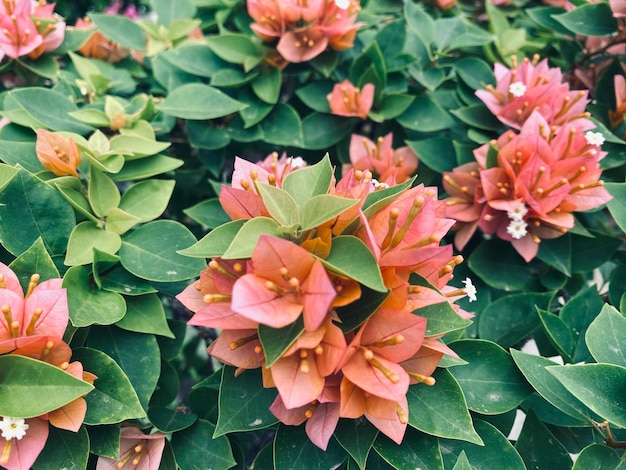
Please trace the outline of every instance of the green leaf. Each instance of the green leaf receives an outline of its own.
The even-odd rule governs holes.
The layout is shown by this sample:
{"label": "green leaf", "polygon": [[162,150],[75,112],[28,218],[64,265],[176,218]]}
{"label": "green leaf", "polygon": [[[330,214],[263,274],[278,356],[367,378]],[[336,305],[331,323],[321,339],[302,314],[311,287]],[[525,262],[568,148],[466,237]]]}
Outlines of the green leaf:
{"label": "green leaf", "polygon": [[[0,160],[9,165],[14,166],[21,165],[27,172],[36,173],[42,171],[43,168],[37,157],[35,149],[35,142],[18,142],[6,140],[0,140]],[[14,169],[12,170],[16,172],[18,170]]]}
{"label": "green leaf", "polygon": [[472,468],[466,455],[465,451],[461,451],[455,464],[452,470],[472,470]]}
{"label": "green leaf", "polygon": [[72,359],[80,361],[85,370],[95,374],[98,378],[94,383],[95,389],[85,397],[87,404],[87,410],[84,422],[91,425],[102,424],[114,424],[128,419],[141,418],[145,415],[136,393],[127,377],[117,363],[105,353],[94,349],[81,347],[73,349]]}
{"label": "green leaf", "polygon": [[33,470],[45,470],[54,468],[65,469],[77,469],[86,468],[90,450],[89,436],[84,425],[76,432],[60,429],[53,426],[49,426],[49,433],[44,447],[33,466]]}
{"label": "green leaf", "polygon": [[431,16],[424,11],[423,5],[411,2],[404,2],[404,16],[409,27],[421,40],[423,44],[427,47],[432,43],[435,38],[435,24]]}
{"label": "green leaf", "polygon": [[286,191],[275,186],[259,182],[256,185],[257,190],[271,216],[281,225],[289,227],[295,224],[299,224],[298,215],[298,205],[292,196]]}
{"label": "green leaf", "polygon": [[109,39],[127,48],[137,50],[143,50],[145,46],[146,38],[143,31],[135,21],[120,15],[110,15],[98,13],[90,13],[89,17],[93,22],[101,33]]}
{"label": "green leaf", "polygon": [[571,251],[571,239],[568,235],[554,239],[549,239],[543,240],[539,245],[539,249],[537,257],[567,276],[571,276],[571,260],[572,256]]}
{"label": "green leaf", "polygon": [[322,113],[330,113],[330,108],[327,96],[333,91],[334,82],[330,80],[315,80],[300,88],[295,92],[298,98],[306,105],[313,110]]}
{"label": "green leaf", "polygon": [[301,315],[296,321],[291,324],[281,328],[273,328],[263,325],[259,325],[258,332],[259,339],[263,348],[266,363],[264,367],[271,367],[291,346],[304,331],[304,323]]}
{"label": "green leaf", "polygon": [[174,339],[174,335],[168,326],[164,308],[162,303],[157,295],[148,293],[149,294],[135,296],[126,298],[127,311],[123,318],[116,323],[117,326],[125,330],[149,334],[154,334],[163,336]]}
{"label": "green leaf", "polygon": [[[214,150],[222,148],[226,146],[231,142],[231,138],[225,130],[221,128],[213,127],[209,122],[197,120],[198,121],[186,121],[186,129],[191,145],[196,148],[210,150]],[[244,108],[244,111],[249,108]]]}
{"label": "green leaf", "polygon": [[324,265],[330,270],[344,276],[348,277],[357,281],[361,284],[381,293],[386,293],[387,289],[384,284],[378,264],[372,253],[362,241],[354,236],[344,235],[334,238],[330,252],[326,259],[321,260]]}
{"label": "green leaf", "polygon": [[573,36],[571,32],[555,19],[554,20],[554,15],[564,13],[565,9],[561,7],[543,6],[530,8],[525,9],[525,13],[534,21],[540,25],[555,32],[569,36]]}
{"label": "green leaf", "polygon": [[445,109],[444,109],[436,102],[427,96],[420,95],[415,97],[415,99],[411,104],[406,111],[396,118],[397,122],[407,129],[423,132],[435,132],[451,128],[454,124],[453,120]]}
{"label": "green leaf", "polygon": [[[368,420],[346,419],[340,419],[334,433],[334,436],[342,447],[346,450],[355,461],[361,470],[365,469],[367,458],[379,432]],[[385,446],[386,442],[382,445]]]}
{"label": "green leaf", "polygon": [[288,174],[285,178],[282,184],[282,188],[292,196],[298,206],[302,206],[305,202],[314,196],[327,194],[330,188],[333,177],[333,169],[327,153],[324,158],[319,162],[313,165],[299,169]]}
{"label": "green leaf", "polygon": [[52,54],[44,54],[35,60],[25,57],[19,58],[16,62],[26,69],[39,76],[50,80],[57,81],[59,78],[60,66],[56,57]]}
{"label": "green leaf", "polygon": [[457,161],[453,144],[450,139],[442,138],[433,138],[429,139],[414,141],[406,141],[407,145],[419,156],[420,164],[424,164],[430,168],[441,173],[448,171],[452,171],[457,165]]}
{"label": "green leaf", "polygon": [[126,162],[121,170],[114,175],[111,176],[113,180],[117,182],[143,179],[160,174],[175,170],[183,164],[182,160],[161,155],[156,155],[145,159],[130,161]]}
{"label": "green leaf", "polygon": [[548,311],[541,309],[537,309],[539,318],[548,338],[552,344],[557,350],[567,361],[571,361],[571,356],[573,352],[575,343],[572,331],[568,325],[558,316]]}
{"label": "green leaf", "polygon": [[626,367],[626,343],[623,338],[626,338],[626,318],[612,306],[605,304],[600,313],[589,326],[585,334],[585,341],[591,354],[598,363],[607,363]]}
{"label": "green leaf", "polygon": [[395,469],[406,469],[443,470],[443,464],[438,441],[435,437],[418,431],[410,427],[407,427],[402,444],[399,446],[382,434],[379,434],[374,444],[374,448],[379,455]]}
{"label": "green leaf", "polygon": [[217,425],[213,436],[218,437],[228,433],[250,431],[267,428],[279,421],[269,409],[276,397],[276,390],[272,388],[266,388],[259,386],[262,382],[261,369],[248,370],[237,376],[233,367],[224,366],[222,370],[222,377],[219,398],[219,415]]}
{"label": "green leaf", "polygon": [[54,278],[60,278],[59,273],[52,259],[45,248],[42,239],[38,238],[28,249],[9,264],[9,268],[16,274],[25,293],[26,292],[30,281],[31,275],[37,273],[40,277],[40,282]]}
{"label": "green leaf", "polygon": [[105,227],[107,231],[120,235],[124,234],[140,222],[139,218],[126,212],[117,207],[110,210],[106,218],[106,225]]}
{"label": "green leaf", "polygon": [[157,407],[151,406],[148,410],[148,418],[155,427],[162,432],[167,433],[176,432],[186,428],[195,423],[198,417],[195,413],[187,413],[173,409],[162,407]]}
{"label": "green leaf", "polygon": [[469,409],[484,414],[500,414],[514,409],[530,395],[533,391],[517,368],[510,355],[497,344],[482,340],[469,339],[452,342],[448,345],[462,358],[468,362],[466,366],[454,367],[449,370],[461,386]]}
{"label": "green leaf", "polygon": [[206,36],[204,39],[210,49],[223,60],[231,63],[242,64],[250,57],[256,57],[260,54],[255,44],[247,34],[223,33],[215,36]]}
{"label": "green leaf", "polygon": [[421,431],[434,436],[467,441],[482,446],[483,441],[474,429],[464,396],[460,386],[451,374],[446,369],[437,369],[433,375],[436,381],[435,385],[431,386],[420,384],[410,386],[407,395],[409,407],[409,425]]}
{"label": "green leaf", "polygon": [[94,387],[51,364],[24,356],[8,354],[0,357],[0,381],[2,385],[0,389],[0,415],[18,418],[29,418],[38,416],[57,409],[90,392]]}
{"label": "green leaf", "polygon": [[461,16],[455,17],[435,19],[435,43],[438,50],[443,52],[458,49],[462,49],[477,46],[483,46],[494,41],[494,37],[482,28],[467,21]]}
{"label": "green leaf", "polygon": [[174,433],[171,440],[177,463],[180,468],[191,470],[204,470],[208,469],[219,470],[226,470],[236,465],[228,438],[224,436],[213,438],[216,427],[208,421],[200,419],[191,426],[181,431]]}
{"label": "green leaf", "polygon": [[280,95],[282,80],[282,72],[277,67],[270,67],[258,76],[252,83],[252,89],[256,95],[263,101],[269,104],[276,104]]}
{"label": "green leaf", "polygon": [[231,98],[216,88],[206,85],[198,83],[189,83],[174,89],[158,107],[159,111],[181,118],[195,120],[200,120],[213,119],[226,116],[241,110],[245,105]]}
{"label": "green leaf", "polygon": [[118,266],[104,273],[99,274],[101,284],[101,288],[108,291],[115,292],[129,296],[134,296],[158,292],[148,281],[136,277],[128,272],[122,266]]}
{"label": "green leaf", "polygon": [[572,460],[567,450],[555,437],[537,417],[531,410],[526,416],[523,427],[515,445],[516,450],[518,451],[525,463],[527,468],[531,468],[539,470],[550,470],[558,468],[571,468],[572,464]]}
{"label": "green leaf", "polygon": [[394,119],[406,111],[415,99],[415,97],[411,95],[398,93],[388,94],[384,96],[380,104],[376,113],[383,121]]}
{"label": "green leaf", "polygon": [[520,341],[540,324],[535,306],[546,310],[554,294],[549,293],[528,293],[508,295],[500,298],[487,306],[481,314],[478,324],[479,337],[493,341],[504,347],[510,347]]}
{"label": "green leaf", "polygon": [[546,367],[547,372],[553,375],[574,396],[603,418],[620,427],[626,427],[626,410],[623,405],[624,391],[626,387],[626,368],[611,364],[584,364],[572,366],[554,366]]}
{"label": "green leaf", "polygon": [[341,321],[339,325],[344,333],[349,332],[355,329],[374,313],[389,295],[389,291],[381,292],[376,291],[365,286],[361,286],[361,296],[355,301],[343,307],[337,307],[336,311]]}
{"label": "green leaf", "polygon": [[159,58],[165,59],[166,62],[189,74],[196,75],[202,77],[211,77],[221,70],[228,66],[227,62],[221,60],[217,55],[204,45],[198,44],[190,44],[165,51],[159,54]]}
{"label": "green leaf", "polygon": [[91,426],[87,427],[89,437],[90,451],[95,455],[107,457],[113,459],[117,459],[119,455],[120,445],[120,424],[113,424],[111,425],[107,425]]}
{"label": "green leaf", "polygon": [[152,0],[151,4],[158,17],[158,22],[169,28],[174,20],[192,18],[196,15],[196,9],[193,3],[189,0]]}
{"label": "green leaf", "polygon": [[94,212],[97,216],[102,218],[106,216],[111,209],[118,207],[120,200],[120,193],[114,182],[102,172],[91,166],[90,169],[89,192],[89,201]]}
{"label": "green leaf", "polygon": [[122,243],[120,236],[116,233],[99,228],[96,223],[89,221],[85,221],[78,224],[74,229],[71,234],[68,244],[66,256],[64,262],[68,266],[75,266],[93,263],[94,249],[114,254],[118,251]]}
{"label": "green leaf", "polygon": [[56,189],[24,170],[19,170],[15,176],[0,190],[0,239],[5,249],[16,256],[27,250],[38,238],[42,239],[47,250],[52,256],[64,253],[66,249],[70,234],[75,224],[75,217],[73,208]]}
{"label": "green leaf", "polygon": [[110,141],[110,148],[111,152],[116,152],[126,156],[126,161],[137,159],[157,154],[167,149],[171,144],[168,142],[160,142],[152,138],[148,138],[137,135],[125,134],[121,134],[113,137]]}
{"label": "green leaf", "polygon": [[464,123],[476,128],[491,131],[499,131],[503,129],[503,125],[498,119],[485,105],[481,103],[453,110],[450,112]]}
{"label": "green leaf", "polygon": [[601,444],[590,444],[581,451],[574,463],[572,470],[624,470],[626,466],[616,450]]}
{"label": "green leaf", "polygon": [[606,183],[605,186],[606,190],[614,197],[607,204],[610,213],[615,221],[622,230],[622,231],[626,232],[626,183]]}
{"label": "green leaf", "polygon": [[455,70],[462,80],[471,88],[475,90],[482,89],[489,84],[495,85],[496,81],[491,66],[486,62],[476,57],[465,57],[454,63]]}
{"label": "green leaf", "polygon": [[157,218],[164,212],[174,189],[175,183],[173,180],[152,180],[140,182],[133,185],[128,188],[123,195],[119,204],[119,208],[136,217],[142,222],[147,222]]}
{"label": "green leaf", "polygon": [[525,353],[512,349],[510,352],[515,362],[522,373],[539,394],[558,409],[566,414],[583,422],[588,421],[592,416],[588,408],[579,401],[573,398],[567,389],[552,375],[547,371],[547,367],[555,365],[553,361],[540,356]]}
{"label": "green leaf", "polygon": [[122,241],[120,252],[121,263],[129,272],[143,279],[160,282],[172,282],[188,280],[197,276],[205,267],[205,263],[201,260],[192,260],[178,253],[177,251],[196,242],[195,237],[186,227],[177,222],[169,220],[157,220],[142,226],[125,237]]}
{"label": "green leaf", "polygon": [[313,197],[302,204],[299,211],[300,217],[299,216],[301,230],[306,231],[317,227],[339,215],[360,202],[358,199],[350,199],[329,194],[320,194]]}
{"label": "green leaf", "polygon": [[[52,131],[65,131],[83,135],[95,131],[93,127],[86,125],[68,114],[79,109],[65,96],[51,89],[36,87],[21,87],[8,92],[4,101],[4,107],[8,110],[21,110],[38,123],[38,127],[43,127]],[[27,119],[18,121],[13,114],[10,121],[30,127],[33,121]]]}
{"label": "green leaf", "polygon": [[582,5],[568,12],[560,14],[552,15],[553,18],[564,26],[573,33],[588,36],[603,36],[612,34],[617,28],[617,22],[609,5],[604,2],[599,4],[590,4]]}
{"label": "green leaf", "polygon": [[265,217],[256,217],[248,220],[238,232],[234,238],[232,238],[228,248],[221,256],[225,259],[237,259],[250,258],[257,244],[258,240],[261,235],[270,235],[278,237],[282,237],[282,233],[279,229],[278,224],[272,219]]}
{"label": "green leaf", "polygon": [[304,139],[303,134],[302,123],[296,110],[288,104],[284,103],[278,103],[265,119],[261,123],[261,128],[265,137],[265,141],[270,144],[279,145],[302,147]]}
{"label": "green leaf", "polygon": [[213,198],[198,203],[193,206],[183,210],[185,214],[196,222],[209,228],[210,229],[214,229],[230,222],[230,219],[223,209],[218,198]]}
{"label": "green leaf", "polygon": [[353,124],[352,120],[339,116],[328,114],[315,112],[308,115],[302,122],[303,142],[302,144],[303,148],[311,150],[319,150],[326,149],[340,142],[351,131]]}
{"label": "green leaf", "polygon": [[591,232],[594,237],[578,236],[571,236],[572,248],[572,272],[576,273],[589,272],[611,259],[615,252],[621,246],[621,240],[595,232]]}
{"label": "green leaf", "polygon": [[427,319],[427,327],[426,336],[434,336],[465,328],[471,324],[471,320],[463,318],[456,312],[449,302],[441,302],[417,309],[413,313]]}
{"label": "green leaf", "polygon": [[245,223],[247,223],[248,219],[241,219],[239,220],[231,221],[219,226],[210,232],[200,240],[189,247],[178,251],[178,253],[185,256],[201,258],[208,258],[222,256]]}
{"label": "green leaf", "polygon": [[461,452],[465,452],[467,458],[471,465],[471,468],[477,470],[494,470],[494,468],[500,468],[510,470],[525,470],[526,468],[522,459],[515,449],[504,435],[492,425],[482,420],[477,419],[475,422],[475,428],[485,446],[478,446],[468,442],[447,440],[439,439],[440,448],[443,456],[444,462],[446,468],[453,466],[457,460]]}
{"label": "green leaf", "polygon": [[123,297],[116,293],[98,289],[94,289],[89,277],[89,272],[84,266],[76,266],[69,269],[64,277],[62,286],[67,289],[68,304],[70,313],[70,321],[74,327],[85,327],[94,324],[111,324],[121,319],[126,311],[126,304]]}
{"label": "green leaf", "polygon": [[326,450],[324,451],[313,444],[305,433],[304,426],[297,427],[280,424],[276,432],[274,443],[274,466],[275,470],[322,470],[334,468],[338,468],[342,462],[346,459],[346,454],[336,441],[331,439]]}
{"label": "green leaf", "polygon": [[573,334],[575,346],[571,353],[573,363],[588,361],[592,358],[585,342],[585,335],[588,327],[602,309],[604,304],[594,285],[582,289],[564,305],[560,312],[560,317],[570,328]]}

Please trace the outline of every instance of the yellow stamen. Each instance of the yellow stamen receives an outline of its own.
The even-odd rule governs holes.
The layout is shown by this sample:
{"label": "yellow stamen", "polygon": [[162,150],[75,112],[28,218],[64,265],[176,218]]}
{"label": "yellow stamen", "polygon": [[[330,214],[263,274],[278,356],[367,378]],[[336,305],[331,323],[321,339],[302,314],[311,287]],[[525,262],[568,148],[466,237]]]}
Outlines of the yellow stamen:
{"label": "yellow stamen", "polygon": [[39,308],[36,308],[32,316],[28,326],[26,330],[26,335],[29,336],[33,334],[35,330],[36,324],[43,312],[43,309]]}

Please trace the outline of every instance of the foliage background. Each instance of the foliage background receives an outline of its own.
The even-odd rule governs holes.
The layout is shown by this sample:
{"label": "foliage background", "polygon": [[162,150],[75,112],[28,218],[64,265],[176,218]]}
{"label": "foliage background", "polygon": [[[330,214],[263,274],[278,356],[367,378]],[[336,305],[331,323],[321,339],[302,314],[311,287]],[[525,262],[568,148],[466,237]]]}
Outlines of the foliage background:
{"label": "foliage background", "polygon": [[[252,32],[244,3],[233,0],[154,0],[138,7],[157,22],[91,13],[92,21],[106,37],[143,55],[139,62],[133,55],[114,65],[75,54],[86,35],[69,29],[61,48],[36,60],[24,59],[8,63],[4,73],[19,75],[18,86],[3,90],[1,113],[12,122],[0,130],[0,220],[1,260],[25,279],[36,270],[45,278],[63,276],[69,299],[71,325],[65,335],[77,359],[98,376],[95,393],[87,394],[88,413],[80,432],[52,432],[34,468],[94,468],[98,456],[118,457],[120,424],[131,422],[169,435],[159,468],[417,468],[428,469],[509,468],[619,468],[624,465],[623,442],[626,438],[626,356],[626,258],[623,248],[626,211],[624,123],[612,128],[608,112],[617,108],[614,75],[624,75],[624,20],[614,18],[608,2],[571,1],[569,8],[522,0],[501,4],[459,1],[447,11],[427,2],[368,0],[358,18],[364,23],[351,50],[327,52],[307,63],[289,64],[283,71],[261,61],[267,49]],[[311,445],[302,429],[279,425],[268,409],[276,393],[261,387],[260,373],[250,370],[235,380],[230,369],[208,359],[204,348],[215,338],[215,331],[186,327],[190,314],[173,298],[206,267],[204,260],[179,254],[228,219],[216,202],[220,184],[229,181],[235,154],[255,161],[276,150],[316,163],[327,151],[335,165],[349,162],[348,142],[353,132],[374,138],[393,131],[395,147],[408,144],[421,159],[416,181],[441,187],[441,174],[473,159],[472,150],[507,130],[473,93],[494,81],[493,63],[511,64],[511,56],[531,57],[536,53],[561,69],[575,90],[582,88],[579,73],[604,69],[592,78],[590,113],[606,140],[603,178],[614,199],[598,211],[577,214],[576,228],[558,239],[542,241],[538,257],[527,264],[505,241],[475,236],[462,253],[466,261],[454,271],[458,280],[470,276],[478,287],[478,303],[458,302],[476,315],[470,327],[449,326],[447,341],[463,360],[444,362],[435,374],[435,387],[412,386],[409,400],[412,418],[402,446],[397,446],[366,422],[342,420],[326,453]],[[35,155],[35,129],[41,127],[74,137],[84,155],[80,180],[44,172]],[[326,97],[333,85],[347,78],[356,85],[375,84],[376,96],[367,120],[331,115]],[[103,8],[102,3],[58,2],[57,9],[69,20]],[[520,409],[526,417],[519,437],[507,439]],[[538,348],[537,356],[521,350],[531,339]],[[201,27],[203,40],[189,39],[188,32]],[[588,37],[602,37],[602,45],[592,51]],[[116,407],[102,405],[103,395],[117,403]]]}

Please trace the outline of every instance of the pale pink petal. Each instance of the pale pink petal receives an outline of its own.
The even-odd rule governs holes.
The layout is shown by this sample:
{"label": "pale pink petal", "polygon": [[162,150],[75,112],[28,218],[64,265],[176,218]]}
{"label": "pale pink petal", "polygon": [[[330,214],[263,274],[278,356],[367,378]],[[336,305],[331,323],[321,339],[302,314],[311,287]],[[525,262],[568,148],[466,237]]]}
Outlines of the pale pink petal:
{"label": "pale pink petal", "polygon": [[401,400],[407,392],[410,379],[403,368],[397,364],[380,357],[375,358],[382,366],[394,376],[393,379],[388,378],[379,367],[375,367],[366,360],[361,352],[357,352],[351,358],[342,368],[342,371],[349,380],[363,390],[379,397],[395,401]]}
{"label": "pale pink petal", "polygon": [[283,400],[284,405],[288,409],[297,408],[305,405],[317,399],[323,391],[324,385],[324,379],[319,374],[316,363],[316,359],[314,354],[309,354],[306,359],[308,363],[306,370],[301,363],[301,358],[299,354],[292,354],[294,355],[282,358],[275,362],[271,369],[272,378]]}
{"label": "pale pink petal", "polygon": [[[49,432],[48,423],[46,420],[39,418],[34,418],[25,420],[29,427],[25,435],[21,440],[11,439],[11,447],[8,462],[1,465],[8,470],[26,470],[30,469],[43,449],[47,440]],[[0,449],[4,449],[6,442],[5,438],[0,437]]]}
{"label": "pale pink petal", "polygon": [[326,271],[319,259],[315,261],[308,276],[301,287],[302,291],[303,313],[304,326],[307,331],[314,331],[320,326],[328,314],[329,308],[337,294],[333,284],[330,280]]}
{"label": "pale pink petal", "polygon": [[340,405],[337,403],[324,403],[318,405],[315,411],[306,424],[305,429],[308,436],[315,445],[323,450],[327,449],[328,443],[338,423],[340,415]]}

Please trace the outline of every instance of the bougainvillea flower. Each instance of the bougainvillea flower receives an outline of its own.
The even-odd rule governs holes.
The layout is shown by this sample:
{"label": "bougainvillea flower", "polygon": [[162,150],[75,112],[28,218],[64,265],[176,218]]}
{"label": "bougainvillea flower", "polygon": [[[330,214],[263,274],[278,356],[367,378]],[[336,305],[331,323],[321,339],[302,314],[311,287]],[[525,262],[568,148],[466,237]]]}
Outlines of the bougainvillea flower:
{"label": "bougainvillea flower", "polygon": [[587,99],[588,91],[570,91],[568,83],[563,83],[562,71],[557,68],[550,68],[546,59],[539,62],[539,57],[535,56],[532,61],[525,59],[519,65],[513,56],[512,60],[513,66],[510,70],[505,66],[496,62],[494,66],[494,72],[496,80],[496,86],[488,85],[485,90],[479,90],[475,93],[486,105],[493,114],[504,123],[516,129],[520,129],[524,123],[533,112],[537,111],[542,114],[549,124],[559,126],[567,124],[587,129],[594,127],[585,108],[589,100]]}
{"label": "bougainvillea flower", "polygon": [[0,320],[0,341],[26,336],[39,335],[48,335],[61,338],[65,331],[69,318],[66,290],[61,287],[62,279],[50,279],[38,285],[39,275],[32,275],[26,296],[23,292],[16,275],[9,267],[0,262],[0,302],[2,313]]}
{"label": "bougainvillea flower", "polygon": [[32,6],[31,0],[18,0],[10,2],[2,2],[0,5],[0,54],[3,58],[4,55],[14,59],[27,55],[39,47],[43,42],[43,38],[39,33],[37,27],[31,18]]}
{"label": "bougainvillea flower", "polygon": [[[83,397],[79,397],[58,409],[52,411],[47,414],[47,418],[51,424],[57,428],[68,430],[74,432],[78,432],[84,420],[87,409],[87,403]],[[82,362],[74,361],[75,362],[61,364],[61,367],[68,373],[77,378],[93,385],[94,381],[98,378],[96,376],[83,370]]]}
{"label": "bougainvillea flower", "polygon": [[325,378],[333,373],[346,351],[346,343],[343,333],[340,328],[333,324],[329,318],[316,332],[305,332],[285,354],[270,367],[271,375],[274,384],[278,390],[284,404],[288,409],[301,407],[319,398],[325,386]]}
{"label": "bougainvillea flower", "polygon": [[7,417],[0,417],[0,459],[0,466],[9,470],[29,470],[32,466],[43,449],[47,440],[49,432],[48,424],[46,420],[39,418],[22,419]]}
{"label": "bougainvillea flower", "polygon": [[238,260],[224,260],[220,258],[214,258],[200,275],[200,279],[189,286],[176,297],[181,303],[196,314],[187,322],[191,325],[222,329],[247,329],[256,328],[257,323],[233,312],[230,306],[232,290],[235,281],[246,272],[246,263]]}
{"label": "bougainvillea flower", "polygon": [[77,19],[75,26],[76,29],[93,29],[93,33],[87,40],[78,50],[81,55],[111,63],[115,63],[120,61],[128,56],[130,52],[127,48],[123,47],[107,38],[101,33],[97,31],[95,26],[88,17]]}
{"label": "bougainvillea flower", "polygon": [[614,110],[609,110],[609,116],[612,129],[616,129],[624,123],[624,114],[626,111],[626,80],[624,76],[619,74],[614,76],[615,104]]}
{"label": "bougainvillea flower", "polygon": [[[575,226],[571,212],[597,208],[612,199],[600,179],[601,171],[598,162],[607,154],[599,149],[604,140],[601,134],[568,125],[560,128],[550,127],[544,117],[538,112],[534,112],[525,123],[519,135],[509,132],[499,139],[476,150],[475,155],[479,167],[463,165],[451,173],[444,174],[444,184],[453,194],[449,214],[462,213],[454,208],[462,201],[463,187],[468,189],[466,196],[470,200],[469,185],[463,183],[479,173],[480,183],[475,185],[474,205],[483,203],[478,220],[471,221],[471,227],[478,226],[485,234],[495,234],[499,237],[510,242],[527,262],[536,256],[541,238],[556,238]],[[497,152],[495,165],[486,169],[488,152]],[[462,243],[469,237],[463,236]]]}
{"label": "bougainvillea flower", "polygon": [[121,430],[120,441],[120,452],[118,460],[105,457],[99,457],[96,466],[96,470],[117,470],[121,469],[130,470],[158,470],[160,465],[165,444],[166,435],[162,433],[158,432],[151,434],[144,434],[140,429],[128,426],[124,426]]}
{"label": "bougainvillea flower", "polygon": [[254,369],[262,366],[264,359],[262,347],[258,336],[257,329],[234,329],[230,330],[223,330],[220,334],[217,339],[212,342],[207,349],[208,353],[219,360],[224,363],[238,368],[237,374],[246,369]]}
{"label": "bougainvillea flower", "polygon": [[609,4],[613,13],[613,17],[619,18],[626,17],[626,3],[622,0],[609,0]]}
{"label": "bougainvillea flower", "polygon": [[32,10],[31,17],[37,29],[38,33],[42,38],[42,43],[35,49],[28,54],[31,59],[35,59],[45,52],[55,51],[60,46],[64,39],[65,35],[65,29],[66,25],[62,18],[54,13],[55,4],[43,1],[33,2],[34,6]]}
{"label": "bougainvillea flower", "polygon": [[316,330],[326,318],[330,306],[337,293],[321,262],[305,250],[292,242],[262,234],[255,248],[251,259],[253,271],[239,278],[233,286],[231,309],[235,312],[249,319],[274,328],[279,328],[292,324],[302,313],[306,330],[311,331]]}
{"label": "bougainvillea flower", "polygon": [[306,62],[316,57],[324,51],[328,45],[328,37],[318,28],[314,26],[303,30],[295,30],[284,33],[281,37],[276,47],[277,51],[288,61],[294,63]]}
{"label": "bougainvillea flower", "polygon": [[37,157],[44,168],[58,176],[72,175],[71,176],[78,177],[77,167],[82,163],[82,156],[78,147],[72,138],[66,138],[58,134],[42,129],[37,129],[36,149]]}
{"label": "bougainvillea flower", "polygon": [[366,137],[355,134],[351,137],[349,153],[352,166],[355,170],[369,170],[382,182],[387,182],[391,180],[393,184],[404,182],[410,178],[417,168],[418,163],[417,156],[409,147],[405,146],[394,150],[392,147],[393,135],[390,133],[385,136],[378,138],[375,143]]}
{"label": "bougainvillea flower", "polygon": [[366,119],[369,111],[373,105],[374,95],[374,85],[370,83],[366,84],[360,89],[352,85],[347,79],[342,82],[335,84],[332,91],[327,97],[332,114],[349,117],[359,117],[362,119]]}

